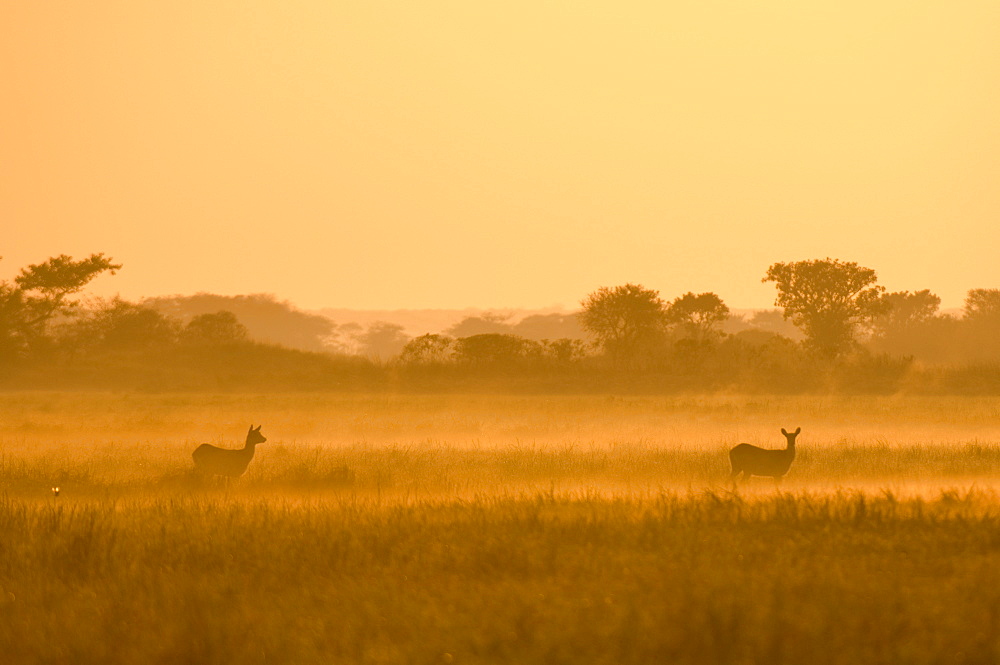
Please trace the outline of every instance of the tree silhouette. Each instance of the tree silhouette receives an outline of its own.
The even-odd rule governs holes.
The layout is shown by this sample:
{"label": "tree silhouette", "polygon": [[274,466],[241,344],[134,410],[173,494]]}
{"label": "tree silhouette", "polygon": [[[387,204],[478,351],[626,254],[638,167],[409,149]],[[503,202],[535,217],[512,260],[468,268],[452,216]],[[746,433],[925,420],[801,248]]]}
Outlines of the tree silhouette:
{"label": "tree silhouette", "polygon": [[690,292],[673,300],[666,312],[667,321],[678,328],[684,337],[703,341],[719,335],[718,326],[728,318],[730,310],[716,294],[709,292],[696,295]]}
{"label": "tree silhouette", "polygon": [[386,359],[399,355],[409,340],[409,338],[404,332],[404,327],[400,325],[383,321],[376,321],[368,326],[367,330],[357,338],[362,347],[362,352],[371,357],[381,359]]}
{"label": "tree silhouette", "polygon": [[883,287],[876,285],[877,276],[874,270],[860,266],[856,263],[827,258],[789,263],[776,263],[769,267],[763,282],[774,281],[779,292],[775,304],[784,308],[784,315],[803,331],[807,347],[825,357],[834,357],[848,351],[854,344],[858,325],[884,311],[886,305],[882,299]]}
{"label": "tree silhouette", "polygon": [[71,314],[80,302],[70,298],[79,292],[96,277],[105,272],[113,274],[123,266],[98,253],[77,262],[65,254],[51,258],[44,263],[28,265],[14,279],[14,284],[0,281],[0,353],[14,353],[23,352],[44,338],[49,322],[58,315]]}
{"label": "tree silhouette", "polygon": [[421,365],[443,363],[450,359],[455,340],[449,336],[438,334],[425,334],[410,340],[404,347],[400,355],[400,361],[405,364]]}
{"label": "tree silhouette", "polygon": [[481,315],[468,317],[448,328],[444,332],[451,337],[460,338],[483,334],[513,334],[513,326],[508,322],[513,314],[496,312],[488,312]]}
{"label": "tree silhouette", "polygon": [[599,345],[617,363],[634,363],[641,353],[662,340],[667,321],[665,304],[657,291],[633,284],[626,284],[615,288],[602,287],[582,301],[583,310],[578,315],[582,326],[595,337]]}
{"label": "tree silhouette", "polygon": [[786,337],[790,339],[797,340],[802,339],[802,334],[801,330],[785,317],[782,310],[776,309],[771,310],[761,310],[754,312],[747,323],[750,328]]}
{"label": "tree silhouette", "polygon": [[937,315],[941,301],[938,296],[925,289],[917,292],[902,291],[883,294],[882,301],[884,308],[873,320],[873,333],[877,336],[882,337],[907,330],[920,325],[925,324]]}
{"label": "tree silhouette", "polygon": [[235,314],[229,311],[221,311],[216,313],[202,314],[193,317],[184,328],[182,336],[185,341],[197,344],[219,345],[239,343],[248,339],[248,329],[237,318]]}
{"label": "tree silhouette", "polygon": [[979,289],[968,290],[964,306],[963,318],[959,321],[962,334],[959,345],[969,350],[976,359],[994,361],[1000,358],[1000,289]]}
{"label": "tree silhouette", "polygon": [[454,352],[455,358],[458,362],[476,366],[512,366],[539,353],[540,347],[538,343],[509,334],[485,333],[459,339],[454,342]]}
{"label": "tree silhouette", "polygon": [[202,314],[215,314],[222,311],[232,312],[241,324],[247,328],[247,334],[255,340],[301,350],[324,352],[339,350],[340,343],[336,336],[344,337],[355,332],[338,329],[335,323],[327,317],[302,311],[290,303],[278,300],[274,295],[260,294],[225,296],[206,293],[200,293],[190,296],[169,296],[143,299],[142,304],[151,307],[172,318],[187,322]]}
{"label": "tree silhouette", "polygon": [[530,315],[526,317],[513,326],[513,333],[521,337],[538,341],[545,340],[570,339],[583,340],[588,336],[580,324],[579,319],[576,314],[569,314],[554,313]]}
{"label": "tree silhouette", "polygon": [[1000,289],[981,289],[969,289],[964,305],[964,318],[974,321],[987,321],[1000,322]]}
{"label": "tree silhouette", "polygon": [[89,333],[90,342],[106,348],[122,350],[127,349],[162,348],[173,343],[176,339],[178,326],[177,322],[150,308],[115,298],[91,314],[85,326]]}
{"label": "tree silhouette", "polygon": [[966,323],[949,316],[939,314],[940,298],[926,289],[914,292],[904,291],[884,294],[882,299],[886,309],[872,320],[872,336],[869,345],[874,351],[937,361],[944,359],[965,345],[960,338]]}
{"label": "tree silhouette", "polygon": [[561,338],[552,340],[545,339],[536,343],[540,344],[542,354],[551,361],[557,364],[565,365],[569,365],[579,361],[586,356],[587,346],[583,340],[571,338]]}

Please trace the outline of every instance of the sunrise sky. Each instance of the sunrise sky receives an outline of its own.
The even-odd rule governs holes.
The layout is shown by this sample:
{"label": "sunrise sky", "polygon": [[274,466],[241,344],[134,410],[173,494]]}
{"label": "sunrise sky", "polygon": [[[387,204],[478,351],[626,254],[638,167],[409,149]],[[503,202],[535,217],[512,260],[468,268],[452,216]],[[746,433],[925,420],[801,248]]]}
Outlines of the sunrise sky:
{"label": "sunrise sky", "polygon": [[1000,287],[1000,2],[957,2],[810,0],[596,2],[539,0],[492,2],[195,1],[187,2],[13,0],[0,6],[0,280],[52,255],[104,252],[126,266],[117,276],[99,278],[91,292],[128,298],[205,291],[223,294],[272,293],[304,307],[411,308],[575,306],[592,289],[636,281],[670,299],[687,291],[715,291],[732,307],[771,307],[775,288],[760,281],[770,263],[832,256],[875,268],[889,290],[929,288],[954,308],[970,287]]}

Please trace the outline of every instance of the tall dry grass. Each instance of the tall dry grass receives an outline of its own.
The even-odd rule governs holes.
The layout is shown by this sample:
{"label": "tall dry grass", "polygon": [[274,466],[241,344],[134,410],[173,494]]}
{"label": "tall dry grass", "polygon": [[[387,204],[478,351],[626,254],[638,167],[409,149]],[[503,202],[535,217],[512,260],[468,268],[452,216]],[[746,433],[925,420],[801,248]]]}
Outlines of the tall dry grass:
{"label": "tall dry grass", "polygon": [[[1000,417],[1000,401],[983,399],[686,397],[664,398],[111,395],[38,393],[0,395],[0,656],[10,663],[582,663],[987,663],[1000,659],[1000,592],[991,584],[1000,561]],[[767,478],[730,492],[725,449],[740,440],[779,447],[781,426],[803,426],[799,456],[780,490]],[[244,478],[226,484],[191,474],[190,451],[203,440],[235,446],[251,421],[268,437]]]}

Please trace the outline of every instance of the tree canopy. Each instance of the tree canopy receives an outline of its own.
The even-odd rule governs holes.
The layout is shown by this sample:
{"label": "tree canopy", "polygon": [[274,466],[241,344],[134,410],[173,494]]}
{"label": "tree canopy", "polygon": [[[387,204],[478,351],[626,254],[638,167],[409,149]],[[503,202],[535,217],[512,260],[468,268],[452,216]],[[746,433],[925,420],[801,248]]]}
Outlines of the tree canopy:
{"label": "tree canopy", "polygon": [[439,364],[447,362],[450,358],[455,340],[447,335],[437,334],[425,334],[412,339],[404,346],[400,355],[400,361],[405,364]]}
{"label": "tree canopy", "polygon": [[660,341],[666,326],[666,306],[656,290],[629,283],[615,288],[603,287],[592,293],[581,303],[583,308],[579,315],[581,325],[596,338],[599,345],[616,361],[627,362],[636,358],[643,348]]}
{"label": "tree canopy", "polygon": [[42,340],[49,322],[59,315],[72,311],[79,303],[70,297],[79,292],[96,277],[105,272],[115,273],[123,266],[114,263],[102,253],[96,253],[85,259],[74,261],[71,256],[63,255],[51,258],[43,263],[26,266],[14,279],[14,283],[0,282],[0,354],[19,353]]}
{"label": "tree canopy", "polygon": [[769,267],[763,282],[774,281],[779,292],[775,304],[784,308],[784,316],[797,325],[806,336],[806,345],[823,356],[832,357],[840,355],[854,346],[857,326],[884,311],[886,305],[882,298],[884,288],[876,284],[877,276],[875,271],[854,263],[827,258],[786,263],[776,263]]}
{"label": "tree canopy", "polygon": [[891,391],[908,388],[1000,394],[1000,288],[970,289],[962,316],[939,313],[941,300],[928,290],[885,293],[872,269],[833,259],[773,264],[763,281],[774,281],[782,310],[758,311],[751,317],[733,316],[717,294],[688,292],[666,304],[657,291],[635,284],[600,288],[584,299],[579,314],[535,314],[515,323],[517,312],[471,316],[455,328],[464,332],[493,329],[456,338],[433,333],[410,340],[399,323],[379,319],[365,326],[350,322],[339,325],[267,295],[227,296],[201,294],[132,302],[79,295],[95,277],[122,267],[100,253],[78,261],[62,255],[25,268],[0,284],[0,385],[15,387],[77,386],[138,387],[145,389],[282,385],[288,387],[418,386],[422,389],[507,385],[530,390],[695,390],[702,389]]}
{"label": "tree canopy", "polygon": [[327,317],[300,310],[289,302],[281,301],[271,294],[258,294],[227,296],[205,293],[200,293],[188,296],[169,296],[143,299],[142,304],[168,316],[186,323],[201,315],[213,315],[223,311],[231,312],[247,330],[247,335],[257,341],[279,344],[289,348],[321,352],[338,350],[332,339],[338,331],[336,324]]}
{"label": "tree canopy", "polygon": [[902,331],[926,323],[931,320],[937,315],[941,301],[938,296],[925,289],[920,291],[913,292],[905,291],[887,293],[882,296],[883,310],[873,321],[874,334],[883,336]]}
{"label": "tree canopy", "polygon": [[675,299],[668,308],[666,314],[668,322],[678,328],[685,337],[700,340],[706,340],[718,334],[718,326],[728,318],[730,311],[717,294],[709,292],[696,295],[691,291]]}
{"label": "tree canopy", "polygon": [[364,333],[357,336],[357,340],[362,346],[362,352],[367,356],[384,360],[399,355],[406,345],[410,338],[404,332],[403,326],[385,321],[376,321],[370,325]]}
{"label": "tree canopy", "polygon": [[964,305],[964,316],[970,320],[1000,322],[1000,289],[992,289],[978,288],[969,290]]}
{"label": "tree canopy", "polygon": [[513,365],[529,357],[538,350],[538,343],[509,334],[484,333],[458,339],[454,343],[454,352],[455,358],[458,362],[472,365],[487,366]]}
{"label": "tree canopy", "polygon": [[245,341],[249,336],[248,329],[238,319],[235,314],[229,311],[221,311],[214,313],[199,314],[193,317],[184,328],[182,336],[186,341],[198,344],[232,344]]}

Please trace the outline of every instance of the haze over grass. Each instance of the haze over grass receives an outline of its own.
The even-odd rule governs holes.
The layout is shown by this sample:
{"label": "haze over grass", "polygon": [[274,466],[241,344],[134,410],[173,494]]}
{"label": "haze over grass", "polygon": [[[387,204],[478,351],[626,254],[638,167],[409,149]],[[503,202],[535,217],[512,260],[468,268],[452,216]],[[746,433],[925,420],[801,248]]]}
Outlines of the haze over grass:
{"label": "haze over grass", "polygon": [[[1000,482],[1000,399],[741,397],[598,397],[251,395],[0,394],[0,644],[6,663],[142,663],[159,662],[422,663],[727,663],[992,662],[1000,652],[1000,592],[988,583],[1000,563]],[[726,450],[740,439],[772,448],[782,445],[779,427],[802,426],[798,456],[780,491],[770,479],[756,479],[734,494],[728,488]],[[190,453],[203,440],[235,448],[251,421],[267,436],[245,477],[227,484],[192,476]]]}

